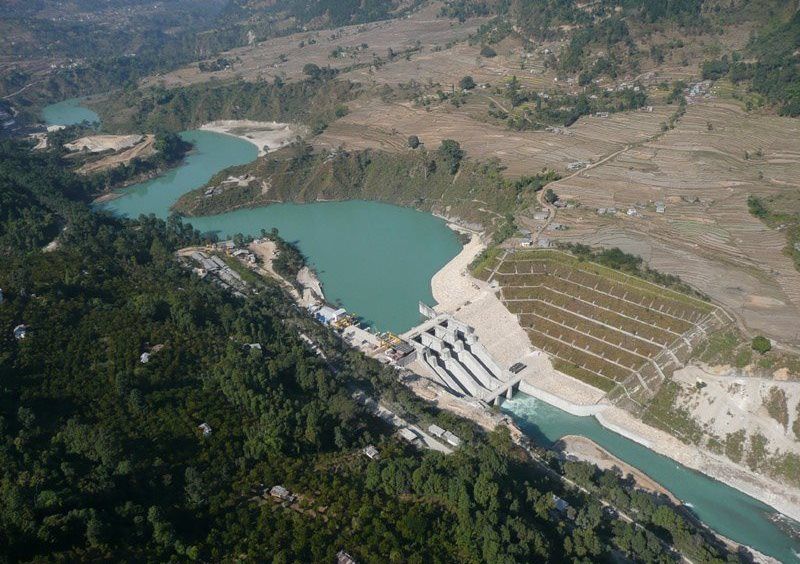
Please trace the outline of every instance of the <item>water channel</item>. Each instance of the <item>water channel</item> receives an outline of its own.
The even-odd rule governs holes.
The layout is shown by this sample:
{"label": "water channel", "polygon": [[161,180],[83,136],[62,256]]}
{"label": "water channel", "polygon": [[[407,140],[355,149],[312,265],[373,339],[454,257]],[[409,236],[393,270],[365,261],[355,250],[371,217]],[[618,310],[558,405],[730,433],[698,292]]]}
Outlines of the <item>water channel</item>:
{"label": "water channel", "polygon": [[[341,304],[380,330],[403,331],[418,323],[417,300],[433,303],[430,285],[432,275],[458,253],[460,246],[454,234],[437,218],[415,210],[371,202],[353,201],[295,205],[286,203],[188,220],[200,231],[217,232],[224,237],[238,233],[256,235],[263,229],[277,227],[284,238],[296,242],[318,272],[328,299]],[[545,403],[521,394],[503,405],[503,410],[511,415],[525,432],[537,440],[550,443],[570,434],[586,436],[616,456],[647,473],[692,508],[703,521],[722,534],[785,562],[800,562],[800,539],[775,522],[776,512],[764,504],[731,487],[685,467],[601,426],[594,417],[576,417]],[[166,217],[173,202],[183,193],[203,185],[217,172],[229,166],[250,162],[256,158],[255,146],[234,137],[203,131],[188,131],[181,135],[196,146],[182,165],[153,180],[123,189],[120,197],[103,204],[104,208],[133,218],[143,213]],[[48,124],[78,123],[87,118],[78,100],[70,100],[45,108],[44,116]]]}

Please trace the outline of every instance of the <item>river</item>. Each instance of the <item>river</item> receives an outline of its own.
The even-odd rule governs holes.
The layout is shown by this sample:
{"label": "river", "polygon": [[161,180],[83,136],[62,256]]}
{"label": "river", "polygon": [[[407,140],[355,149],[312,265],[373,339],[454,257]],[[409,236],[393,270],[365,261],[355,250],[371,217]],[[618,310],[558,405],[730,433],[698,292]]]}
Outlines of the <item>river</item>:
{"label": "river", "polygon": [[[296,243],[318,271],[327,299],[338,302],[379,329],[401,332],[418,323],[417,301],[433,302],[430,286],[432,275],[457,254],[460,247],[455,236],[441,220],[415,210],[371,202],[349,201],[297,205],[281,204],[189,219],[196,228],[228,236],[238,233],[257,235],[262,228],[277,227],[283,237]],[[524,431],[537,440],[550,443],[568,434],[587,436],[616,456],[646,473],[692,507],[703,521],[722,534],[785,562],[800,562],[800,539],[794,538],[773,520],[777,513],[764,504],[731,487],[685,467],[603,427],[592,417],[578,417],[522,394],[503,404],[503,410],[511,415]],[[135,217],[142,213],[166,217],[170,206],[180,195],[205,183],[212,175],[226,167],[249,162],[256,158],[256,147],[234,137],[203,131],[188,131],[181,135],[196,146],[182,165],[156,179],[123,189],[120,197],[101,205],[112,212]],[[75,119],[61,102],[59,112],[62,120]]]}

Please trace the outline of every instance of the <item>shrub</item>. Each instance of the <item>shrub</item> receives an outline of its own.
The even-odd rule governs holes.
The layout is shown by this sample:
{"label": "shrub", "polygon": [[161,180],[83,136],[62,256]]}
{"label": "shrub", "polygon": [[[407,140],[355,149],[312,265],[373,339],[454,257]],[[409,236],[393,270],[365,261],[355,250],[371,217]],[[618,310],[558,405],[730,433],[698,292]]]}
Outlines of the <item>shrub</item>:
{"label": "shrub", "polygon": [[408,137],[407,144],[411,149],[416,149],[421,143],[417,135],[412,135]]}
{"label": "shrub", "polygon": [[450,173],[454,174],[458,171],[461,161],[464,156],[464,152],[457,141],[450,139],[444,139],[439,147],[438,152],[449,164]]}
{"label": "shrub", "polygon": [[462,90],[470,90],[475,88],[476,84],[474,80],[471,76],[465,76],[460,80],[459,85]]}
{"label": "shrub", "polygon": [[770,350],[771,350],[771,343],[769,339],[760,335],[753,338],[752,343],[752,349],[760,353],[764,354]]}
{"label": "shrub", "polygon": [[496,51],[492,48],[488,46],[483,46],[480,52],[481,56],[488,58],[491,58],[496,56],[497,55]]}

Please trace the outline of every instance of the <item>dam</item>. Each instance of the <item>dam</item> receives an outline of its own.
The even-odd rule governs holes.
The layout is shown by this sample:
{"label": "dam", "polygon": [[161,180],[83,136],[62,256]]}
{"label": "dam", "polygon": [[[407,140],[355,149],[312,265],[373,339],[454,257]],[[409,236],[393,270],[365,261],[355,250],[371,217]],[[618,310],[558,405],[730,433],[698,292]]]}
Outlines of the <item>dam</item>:
{"label": "dam", "polygon": [[416,359],[429,368],[435,376],[435,381],[450,393],[458,397],[470,397],[486,404],[500,405],[503,397],[510,399],[519,387],[521,377],[499,366],[480,342],[472,327],[447,314],[438,314],[421,302],[418,310],[429,319],[404,335],[404,339],[416,350]]}

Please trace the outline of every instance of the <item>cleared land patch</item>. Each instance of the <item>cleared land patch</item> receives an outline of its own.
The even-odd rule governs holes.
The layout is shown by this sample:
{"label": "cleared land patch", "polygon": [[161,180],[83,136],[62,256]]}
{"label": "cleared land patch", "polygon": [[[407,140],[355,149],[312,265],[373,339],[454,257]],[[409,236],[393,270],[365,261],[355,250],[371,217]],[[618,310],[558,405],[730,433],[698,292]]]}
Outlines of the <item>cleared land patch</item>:
{"label": "cleared land patch", "polygon": [[551,355],[558,369],[608,392],[611,399],[637,411],[652,397],[666,378],[688,360],[694,348],[703,341],[708,333],[731,322],[730,317],[717,306],[694,297],[594,263],[583,261],[560,251],[542,250],[525,250],[506,253],[484,262],[476,274],[481,278],[499,284],[501,301],[514,314],[534,345]]}

